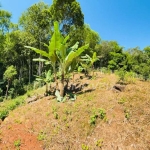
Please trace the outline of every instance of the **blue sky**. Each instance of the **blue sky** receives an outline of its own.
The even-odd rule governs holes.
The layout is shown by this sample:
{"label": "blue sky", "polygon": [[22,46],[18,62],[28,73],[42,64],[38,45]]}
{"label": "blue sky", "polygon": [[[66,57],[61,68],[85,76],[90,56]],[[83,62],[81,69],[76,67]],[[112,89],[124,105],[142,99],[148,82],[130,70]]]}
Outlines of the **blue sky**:
{"label": "blue sky", "polygon": [[[120,46],[122,46],[126,48],[124,49],[133,48],[137,46],[139,46],[141,50],[145,47],[150,45],[150,0],[77,0],[80,4],[83,13],[85,18],[85,23],[89,24],[92,29],[99,33],[100,36],[102,40],[114,40],[118,42]],[[39,2],[39,0],[27,0],[23,1],[19,0],[0,0],[1,6],[2,4],[2,9],[4,9],[11,12],[12,14],[12,21],[16,23],[17,23],[18,19],[25,10],[33,4]],[[52,0],[42,0],[46,3],[50,5],[52,4]]]}

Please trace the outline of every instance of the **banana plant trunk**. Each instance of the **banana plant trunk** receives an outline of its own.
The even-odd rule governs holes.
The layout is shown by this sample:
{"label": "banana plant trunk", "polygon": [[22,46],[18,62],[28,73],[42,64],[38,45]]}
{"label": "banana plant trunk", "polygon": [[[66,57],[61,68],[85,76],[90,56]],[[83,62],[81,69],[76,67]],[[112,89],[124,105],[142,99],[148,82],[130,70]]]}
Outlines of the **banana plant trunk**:
{"label": "banana plant trunk", "polygon": [[92,65],[93,71],[93,75],[92,75],[94,78],[94,65]]}
{"label": "banana plant trunk", "polygon": [[62,72],[61,76],[60,89],[60,96],[63,97],[64,97],[64,72]]}
{"label": "banana plant trunk", "polygon": [[56,66],[54,64],[53,66],[54,78],[54,79],[57,85],[57,79],[56,70]]}

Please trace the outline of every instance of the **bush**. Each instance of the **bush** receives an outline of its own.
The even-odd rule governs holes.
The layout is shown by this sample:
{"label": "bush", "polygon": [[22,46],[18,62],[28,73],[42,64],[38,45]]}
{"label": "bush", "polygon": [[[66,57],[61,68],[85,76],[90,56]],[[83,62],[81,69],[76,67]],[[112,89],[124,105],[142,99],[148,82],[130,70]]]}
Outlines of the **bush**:
{"label": "bush", "polygon": [[0,97],[0,102],[3,102],[3,97]]}
{"label": "bush", "polygon": [[13,81],[13,85],[15,89],[15,96],[19,95],[23,95],[25,92],[25,90],[23,84],[24,84],[23,79],[20,80],[16,79]]}
{"label": "bush", "polygon": [[124,79],[125,81],[126,82],[130,84],[133,83],[135,83],[136,79],[136,75],[137,77],[136,73],[132,72],[126,72]]}
{"label": "bush", "polygon": [[0,119],[3,120],[8,116],[9,112],[8,110],[3,108],[4,109],[0,109]]}
{"label": "bush", "polygon": [[106,74],[106,73],[110,74],[111,72],[111,70],[105,67],[103,67],[99,70],[103,73]]}
{"label": "bush", "polygon": [[15,101],[13,101],[9,103],[7,107],[8,110],[14,110],[15,109],[17,105],[16,105]]}
{"label": "bush", "polygon": [[10,99],[14,98],[15,96],[15,89],[14,88],[10,88],[10,91],[9,89],[8,93],[10,97]]}
{"label": "bush", "polygon": [[5,101],[6,102],[2,104],[4,105],[0,106],[0,119],[4,120],[8,115],[10,110],[11,111],[14,110],[17,106],[23,104],[24,102],[24,98],[22,97],[18,97],[18,98],[13,100],[9,100]]}
{"label": "bush", "polygon": [[0,96],[2,96],[3,92],[3,91],[0,87]]}
{"label": "bush", "polygon": [[119,81],[124,81],[125,77],[126,71],[122,69],[118,70],[114,72],[119,76]]}
{"label": "bush", "polygon": [[135,83],[136,79],[136,75],[137,77],[136,73],[132,72],[128,72],[122,69],[119,70],[115,72],[119,77],[119,81],[123,81],[123,82],[128,84],[133,83]]}

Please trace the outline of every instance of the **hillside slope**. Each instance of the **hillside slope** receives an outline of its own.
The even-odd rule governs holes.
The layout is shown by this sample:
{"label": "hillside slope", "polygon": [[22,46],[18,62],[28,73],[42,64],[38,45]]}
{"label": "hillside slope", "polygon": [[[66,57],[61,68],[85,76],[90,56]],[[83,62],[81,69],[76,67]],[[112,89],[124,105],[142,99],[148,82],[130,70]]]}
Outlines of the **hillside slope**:
{"label": "hillside slope", "polygon": [[101,149],[104,150],[150,150],[150,91],[149,93],[150,82],[144,82],[138,80],[134,83],[126,85],[125,90],[121,92],[113,89],[113,87],[118,80],[114,74],[108,75],[97,73],[97,77],[93,79],[79,79],[77,75],[75,80],[82,84],[86,83],[92,91],[85,92],[81,94],[78,94],[76,101],[67,101],[63,103],[60,103],[50,97],[46,97],[32,103],[27,104],[20,107],[11,112],[7,118],[2,123],[0,127],[0,149],[10,149],[12,150],[17,148],[14,143],[19,140],[20,144],[18,147],[21,150],[31,149],[42,150],[42,149],[47,150],[97,150]]}

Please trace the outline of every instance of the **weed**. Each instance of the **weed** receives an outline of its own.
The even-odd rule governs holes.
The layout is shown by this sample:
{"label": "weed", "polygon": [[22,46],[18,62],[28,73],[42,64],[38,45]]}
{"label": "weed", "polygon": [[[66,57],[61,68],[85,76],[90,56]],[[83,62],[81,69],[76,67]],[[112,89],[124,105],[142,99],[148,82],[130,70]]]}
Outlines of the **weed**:
{"label": "weed", "polygon": [[69,124],[67,122],[66,127],[69,128]]}
{"label": "weed", "polygon": [[52,113],[53,113],[57,112],[58,108],[57,107],[53,105],[52,108]]}
{"label": "weed", "polygon": [[96,141],[96,146],[101,148],[103,143],[103,139],[100,139]]}
{"label": "weed", "polygon": [[19,139],[15,141],[14,142],[14,146],[18,149],[16,150],[20,150],[20,148],[19,148],[21,145],[21,140]]}
{"label": "weed", "polygon": [[65,116],[64,115],[62,120],[65,122],[67,121],[67,117]]}
{"label": "weed", "polygon": [[54,118],[57,119],[59,118],[59,116],[57,112],[54,113]]}
{"label": "weed", "polygon": [[38,138],[36,138],[40,141],[44,140],[46,135],[45,134],[43,131],[40,131],[39,135],[38,133]]}
{"label": "weed", "polygon": [[104,119],[106,117],[106,113],[104,109],[102,108],[100,108],[98,112],[99,112],[99,115],[100,119]]}
{"label": "weed", "polygon": [[125,117],[128,121],[130,119],[131,115],[129,111],[130,110],[125,109],[124,111],[125,115]]}
{"label": "weed", "polygon": [[54,128],[53,132],[54,134],[58,134],[60,130],[60,127],[58,126]]}
{"label": "weed", "polygon": [[72,111],[67,109],[66,107],[64,110],[64,113],[67,115],[71,115]]}
{"label": "weed", "polygon": [[49,116],[50,114],[50,112],[46,112],[46,116]]}
{"label": "weed", "polygon": [[98,117],[103,120],[104,118],[104,122],[105,121],[109,120],[107,119],[105,110],[102,108],[101,107],[98,111],[95,109],[94,108],[92,112],[93,114],[94,115],[90,116],[90,125],[95,125],[96,123],[96,121]]}
{"label": "weed", "polygon": [[10,125],[9,124],[8,129],[11,129],[13,127]]}
{"label": "weed", "polygon": [[125,98],[121,98],[118,102],[118,104],[123,104],[127,101],[126,100]]}
{"label": "weed", "polygon": [[90,125],[95,125],[96,124],[96,120],[98,116],[98,115],[95,114],[91,116],[90,119]]}
{"label": "weed", "polygon": [[16,118],[15,123],[22,124],[22,121],[21,121],[17,119]]}
{"label": "weed", "polygon": [[81,147],[82,149],[83,150],[89,150],[90,149],[89,146],[88,146],[84,144],[83,143]]}
{"label": "weed", "polygon": [[125,117],[128,121],[130,117],[130,113],[128,112],[125,113]]}

